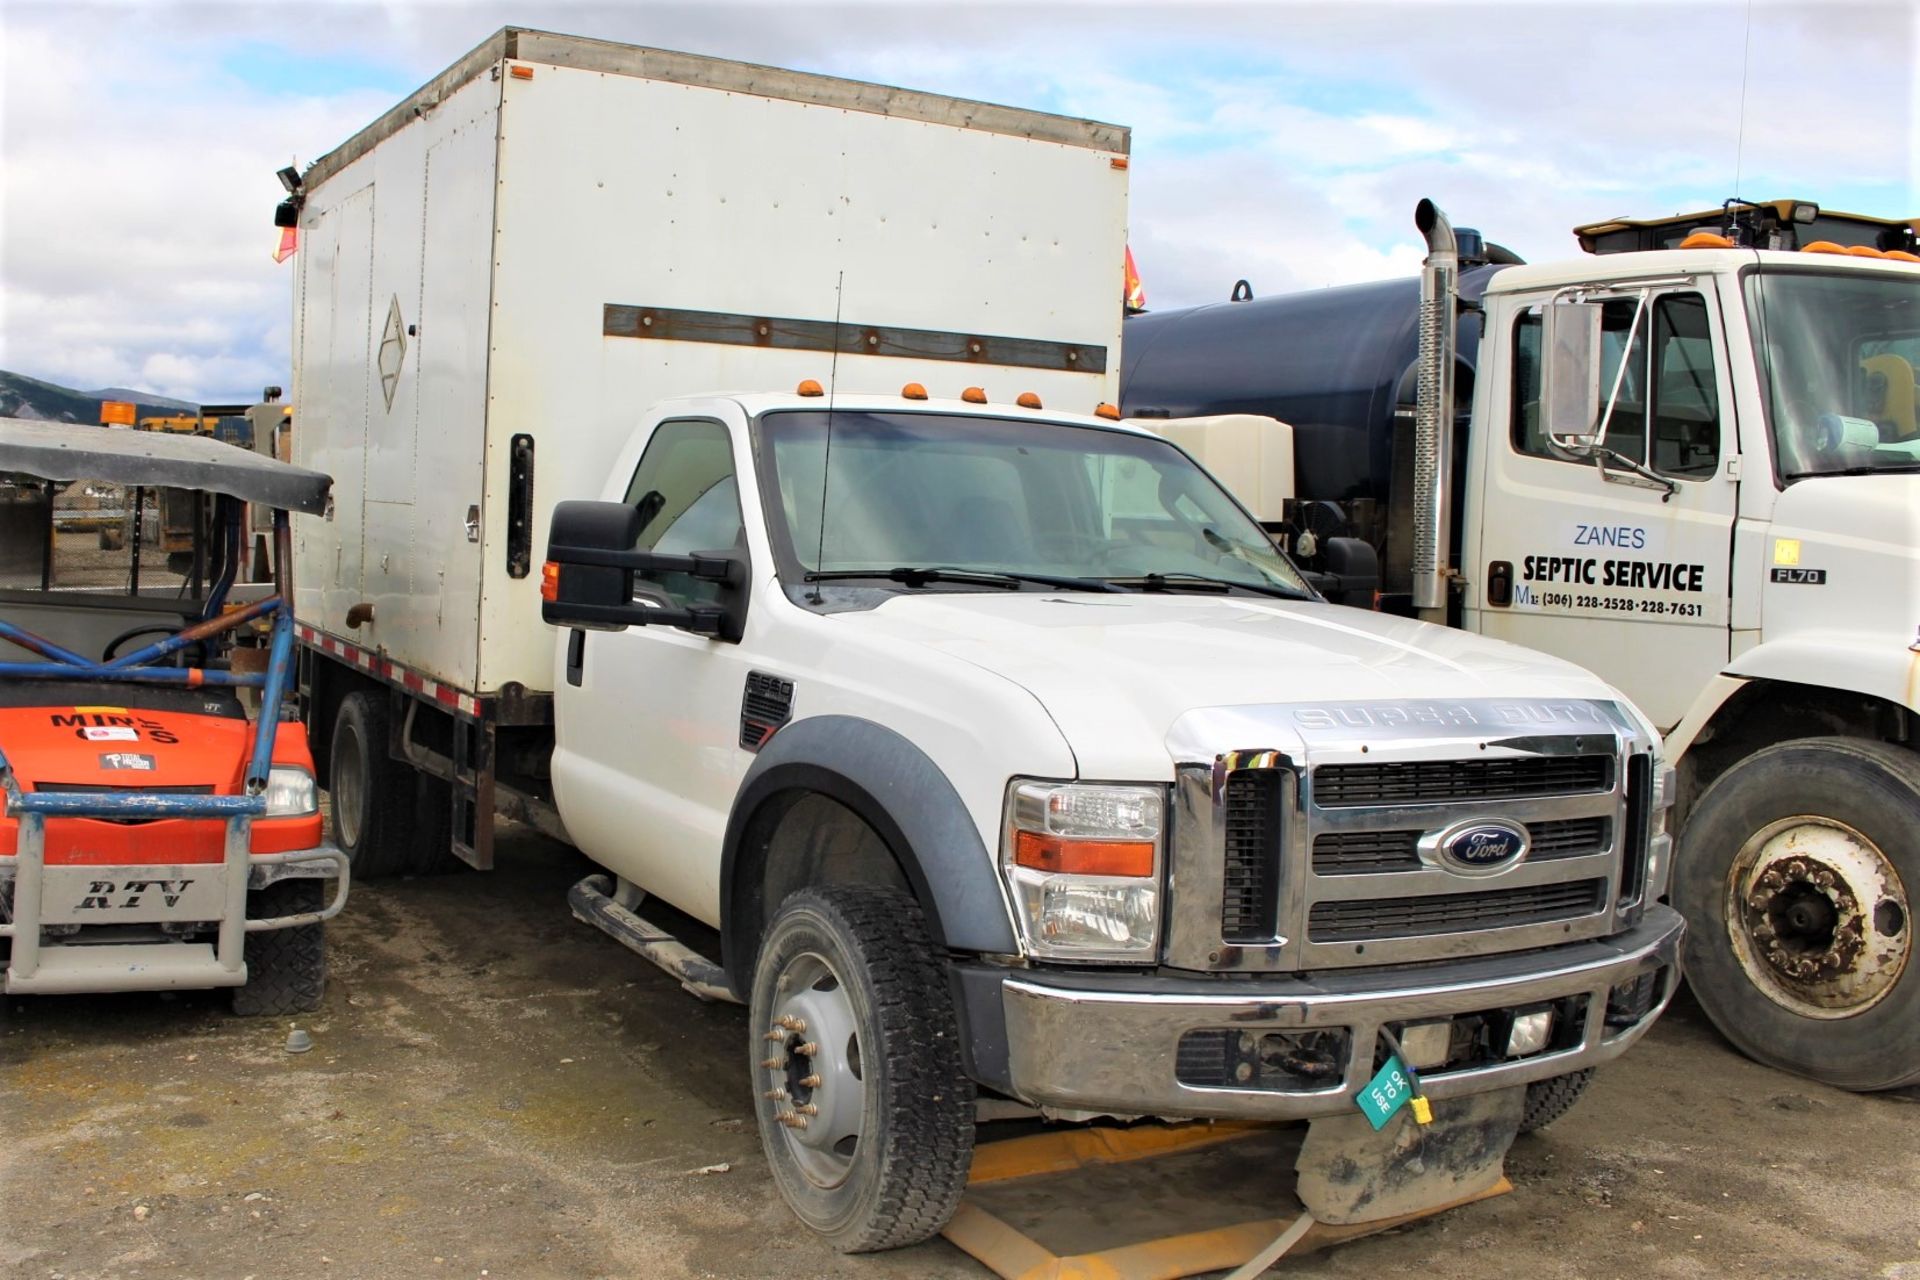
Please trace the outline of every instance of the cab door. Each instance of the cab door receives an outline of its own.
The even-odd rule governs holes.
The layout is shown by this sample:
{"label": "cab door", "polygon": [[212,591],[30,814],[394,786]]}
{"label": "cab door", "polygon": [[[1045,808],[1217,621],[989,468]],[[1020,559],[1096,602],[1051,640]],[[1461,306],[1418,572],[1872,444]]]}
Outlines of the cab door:
{"label": "cab door", "polygon": [[[738,644],[668,626],[648,625],[617,632],[570,630],[562,637],[555,680],[556,726],[553,780],[563,819],[575,844],[593,860],[708,923],[718,923],[719,856],[729,809],[753,756],[740,745],[740,714],[754,641]],[[661,422],[650,435],[621,497],[641,510],[643,522],[635,549],[677,555],[746,548],[738,475],[751,462],[735,452],[746,425],[713,417],[675,417]],[[635,573],[634,601],[666,608],[715,603],[717,585],[684,574]]]}
{"label": "cab door", "polygon": [[1711,285],[1689,283],[1606,298],[1603,307],[1600,389],[1609,458],[1604,464],[1557,454],[1545,435],[1540,415],[1542,308],[1547,296],[1504,299],[1490,309],[1488,338],[1482,347],[1482,390],[1473,447],[1477,455],[1465,549],[1465,625],[1486,635],[1543,650],[1588,667],[1626,693],[1664,731],[1680,721],[1703,684],[1729,660],[1730,546],[1737,505],[1738,459],[1721,317]]}

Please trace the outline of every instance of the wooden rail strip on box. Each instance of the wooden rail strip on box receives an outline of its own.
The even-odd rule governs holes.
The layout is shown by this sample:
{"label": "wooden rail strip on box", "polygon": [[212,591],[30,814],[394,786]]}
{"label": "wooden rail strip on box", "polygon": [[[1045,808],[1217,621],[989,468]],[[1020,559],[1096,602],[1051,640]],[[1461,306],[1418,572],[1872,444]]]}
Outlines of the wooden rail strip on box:
{"label": "wooden rail strip on box", "polygon": [[850,321],[812,320],[606,303],[603,315],[604,336],[813,351],[921,359],[1102,374],[1107,371],[1107,347],[1004,336],[869,325]]}

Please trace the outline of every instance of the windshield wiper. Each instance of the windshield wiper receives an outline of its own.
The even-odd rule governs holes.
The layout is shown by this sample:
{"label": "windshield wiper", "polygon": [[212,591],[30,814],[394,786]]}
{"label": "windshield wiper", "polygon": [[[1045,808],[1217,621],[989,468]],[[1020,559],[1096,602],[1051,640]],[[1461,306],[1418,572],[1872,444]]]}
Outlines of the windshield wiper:
{"label": "windshield wiper", "polygon": [[1829,470],[1808,470],[1785,473],[1783,478],[1788,481],[1795,481],[1799,479],[1833,476],[1855,476],[1892,473],[1906,473],[1920,470],[1920,461],[1875,465],[1865,465]]}
{"label": "windshield wiper", "polygon": [[901,583],[910,587],[920,587],[936,582],[999,587],[1016,591],[1024,583],[1060,589],[1102,592],[1117,592],[1124,589],[1102,579],[1058,575],[964,569],[939,566],[900,566],[889,569],[816,571],[805,573],[803,580],[810,583],[847,580],[878,579]]}
{"label": "windshield wiper", "polygon": [[1249,583],[1238,579],[1219,578],[1188,572],[1150,573],[1131,578],[1105,580],[1116,586],[1130,587],[1147,592],[1186,591],[1223,594],[1239,589],[1270,597],[1294,600],[1309,600],[1310,596],[1293,589],[1272,585]]}

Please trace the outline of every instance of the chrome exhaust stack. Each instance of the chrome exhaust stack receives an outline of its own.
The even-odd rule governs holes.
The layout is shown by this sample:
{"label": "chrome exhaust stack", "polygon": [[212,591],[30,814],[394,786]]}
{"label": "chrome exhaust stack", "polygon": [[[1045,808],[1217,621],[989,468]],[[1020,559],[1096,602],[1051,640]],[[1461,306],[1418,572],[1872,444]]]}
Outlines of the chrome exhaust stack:
{"label": "chrome exhaust stack", "polygon": [[1424,621],[1447,622],[1448,582],[1453,572],[1448,562],[1453,502],[1451,493],[1457,339],[1456,328],[1459,257],[1454,231],[1446,217],[1432,201],[1424,198],[1415,209],[1415,225],[1425,238],[1429,252],[1423,264],[1418,322],[1418,363],[1415,431],[1411,602]]}

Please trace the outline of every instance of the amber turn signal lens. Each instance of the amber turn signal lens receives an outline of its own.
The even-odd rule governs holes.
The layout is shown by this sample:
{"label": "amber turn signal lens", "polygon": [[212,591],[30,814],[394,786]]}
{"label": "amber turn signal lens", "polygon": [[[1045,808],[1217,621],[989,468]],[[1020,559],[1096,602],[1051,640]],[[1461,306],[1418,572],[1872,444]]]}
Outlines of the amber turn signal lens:
{"label": "amber turn signal lens", "polygon": [[797,384],[796,393],[802,397],[821,397],[824,393],[823,388],[817,380],[806,379]]}
{"label": "amber turn signal lens", "polygon": [[903,399],[914,400],[928,400],[928,393],[924,386],[916,382],[910,382],[903,387],[900,393]]}
{"label": "amber turn signal lens", "polygon": [[1015,401],[1019,407],[1036,410],[1042,409],[1043,405],[1036,393],[1028,391],[1020,393]]}
{"label": "amber turn signal lens", "polygon": [[1121,414],[1118,407],[1110,403],[1102,402],[1095,407],[1094,412],[1095,416],[1109,420],[1117,421],[1121,419]]}
{"label": "amber turn signal lens", "polygon": [[560,565],[554,561],[543,562],[540,594],[543,601],[554,602],[558,600]]}
{"label": "amber turn signal lens", "polygon": [[1043,833],[1021,831],[1016,833],[1014,859],[1017,865],[1042,871],[1071,874],[1145,877],[1153,874],[1154,844],[1149,841],[1103,841],[1067,838]]}
{"label": "amber turn signal lens", "polygon": [[982,387],[968,387],[961,393],[961,398],[964,402],[976,404],[984,404],[988,403],[986,392]]}
{"label": "amber turn signal lens", "polygon": [[510,74],[512,78],[525,80],[533,78],[534,72],[533,67],[521,65],[515,65],[510,68]]}

